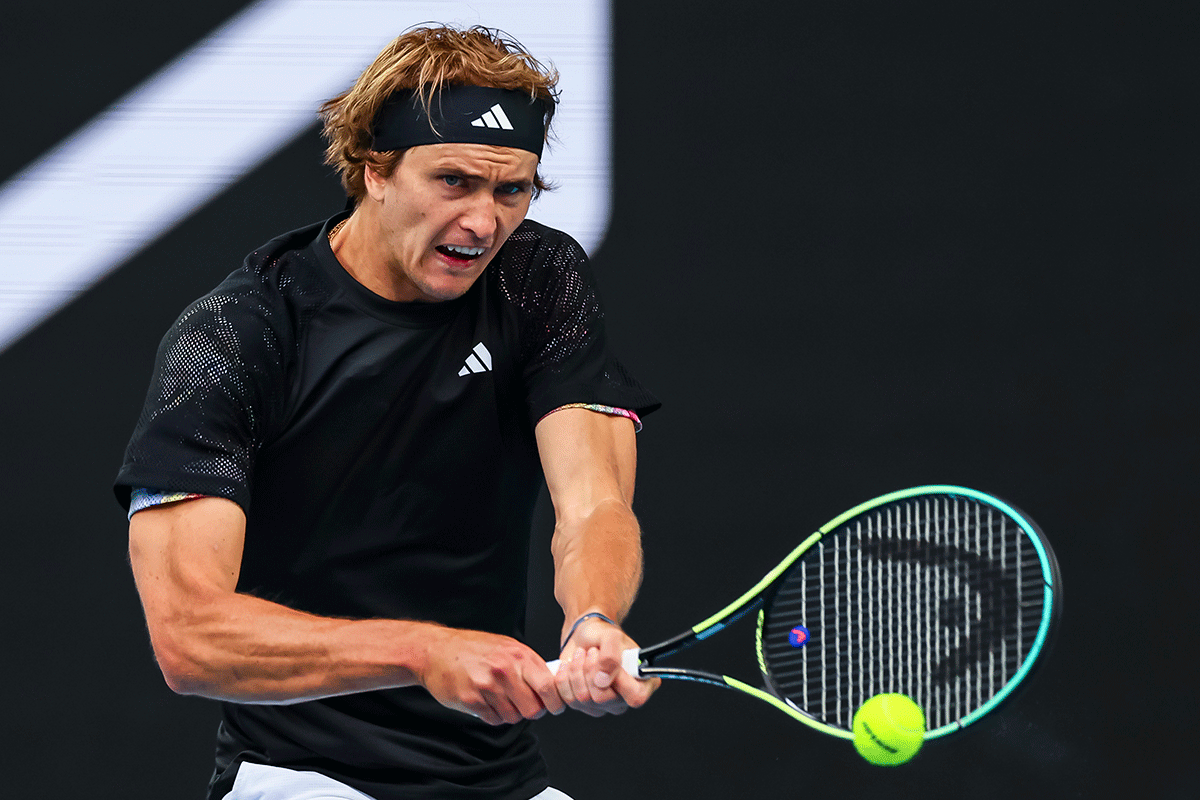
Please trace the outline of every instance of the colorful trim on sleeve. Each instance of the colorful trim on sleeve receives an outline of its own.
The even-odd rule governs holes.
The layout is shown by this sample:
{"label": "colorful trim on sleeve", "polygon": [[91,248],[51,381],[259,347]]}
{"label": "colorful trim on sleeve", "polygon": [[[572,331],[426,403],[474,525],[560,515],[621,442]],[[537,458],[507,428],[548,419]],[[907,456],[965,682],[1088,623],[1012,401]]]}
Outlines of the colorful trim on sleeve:
{"label": "colorful trim on sleeve", "polygon": [[636,433],[642,431],[642,424],[637,414],[630,410],[597,404],[579,403],[571,403],[556,408],[544,415],[542,419],[549,415],[561,410],[573,408],[580,408],[612,416],[617,416],[630,419],[634,424]]}
{"label": "colorful trim on sleeve", "polygon": [[128,518],[132,518],[133,514],[150,507],[187,500],[198,499],[206,496],[201,494],[182,492],[159,492],[144,488],[133,488],[131,492],[131,500],[129,509]]}

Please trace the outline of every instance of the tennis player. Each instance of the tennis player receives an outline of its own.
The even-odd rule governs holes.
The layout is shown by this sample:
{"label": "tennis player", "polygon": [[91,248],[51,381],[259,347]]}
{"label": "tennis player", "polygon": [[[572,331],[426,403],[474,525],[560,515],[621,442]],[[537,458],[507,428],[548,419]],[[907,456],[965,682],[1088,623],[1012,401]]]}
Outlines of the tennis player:
{"label": "tennis player", "polygon": [[[545,187],[537,168],[557,101],[556,75],[514,42],[491,30],[421,27],[396,38],[348,91],[322,107],[328,154],[353,202],[346,212],[265,243],[216,289],[186,309],[162,341],[146,402],[115,486],[130,515],[130,559],[157,660],[171,689],[223,702],[210,800],[557,798],[528,721],[571,707],[595,716],[641,706],[654,688],[620,670],[621,650],[637,645],[620,628],[641,579],[640,531],[632,509],[638,419],[659,405],[610,353],[601,307],[584,252],[570,237],[525,218],[532,198]],[[562,667],[556,677],[523,641],[529,526],[543,480],[554,504],[555,595],[564,613]]]}

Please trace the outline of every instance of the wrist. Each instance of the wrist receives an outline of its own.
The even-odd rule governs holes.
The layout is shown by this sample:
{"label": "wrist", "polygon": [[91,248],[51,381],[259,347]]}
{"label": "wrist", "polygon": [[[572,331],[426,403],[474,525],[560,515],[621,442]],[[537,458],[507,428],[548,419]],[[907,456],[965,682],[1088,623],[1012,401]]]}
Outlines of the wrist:
{"label": "wrist", "polygon": [[404,685],[427,685],[426,677],[455,630],[435,623],[406,620],[389,620],[384,623],[389,625],[391,635],[388,639],[388,660],[401,678],[408,675]]}
{"label": "wrist", "polygon": [[620,624],[606,615],[598,611],[591,611],[582,615],[571,625],[563,639],[560,648],[560,655],[564,651],[571,638],[581,624],[591,619],[597,619],[609,624],[619,629]]}

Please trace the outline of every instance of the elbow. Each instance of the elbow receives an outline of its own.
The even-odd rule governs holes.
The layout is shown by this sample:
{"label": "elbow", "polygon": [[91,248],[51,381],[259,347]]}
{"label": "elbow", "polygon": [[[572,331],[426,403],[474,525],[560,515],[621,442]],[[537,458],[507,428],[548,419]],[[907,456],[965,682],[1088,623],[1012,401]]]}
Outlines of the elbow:
{"label": "elbow", "polygon": [[151,645],[158,666],[169,689],[178,695],[208,695],[209,684],[204,678],[204,668],[193,647],[189,647],[184,638],[161,627],[151,627]]}
{"label": "elbow", "polygon": [[156,654],[157,662],[166,684],[171,691],[180,695],[202,695],[204,687],[202,682],[196,678],[194,671],[190,671],[176,659]]}
{"label": "elbow", "polygon": [[162,675],[163,680],[167,682],[167,688],[177,694],[201,694],[203,689],[202,682],[198,678],[196,664],[182,652],[178,645],[169,645],[154,642],[154,656]]}

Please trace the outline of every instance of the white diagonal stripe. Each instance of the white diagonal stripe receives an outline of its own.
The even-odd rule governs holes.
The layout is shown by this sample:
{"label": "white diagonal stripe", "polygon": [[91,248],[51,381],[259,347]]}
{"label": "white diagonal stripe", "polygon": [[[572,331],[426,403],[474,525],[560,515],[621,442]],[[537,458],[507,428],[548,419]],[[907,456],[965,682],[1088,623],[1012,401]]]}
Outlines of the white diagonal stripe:
{"label": "white diagonal stripe", "polygon": [[486,127],[482,118],[471,121],[471,125],[477,127]]}
{"label": "white diagonal stripe", "polygon": [[500,127],[506,130],[514,130],[513,126],[500,104],[496,104],[491,108],[491,112],[499,123]]}
{"label": "white diagonal stripe", "polygon": [[488,371],[480,362],[475,355],[469,355],[466,360],[466,367],[469,368],[472,373],[480,373]]}
{"label": "white diagonal stripe", "polygon": [[486,125],[490,128],[496,129],[501,127],[491,112],[490,111],[483,114],[482,118]]}
{"label": "white diagonal stripe", "polygon": [[588,251],[596,248],[607,223],[610,201],[609,0],[583,0],[568,4],[545,0],[264,0],[252,5],[0,187],[0,350],[314,124],[317,105],[346,88],[392,37],[420,19],[498,26],[519,39],[541,60],[557,64],[562,73],[560,88],[569,100],[555,116],[558,145],[543,155],[542,173],[560,180],[561,188],[540,198],[531,217],[572,233]]}
{"label": "white diagonal stripe", "polygon": [[473,349],[474,352],[488,369],[492,370],[492,360],[490,352],[482,342],[479,342]]}

